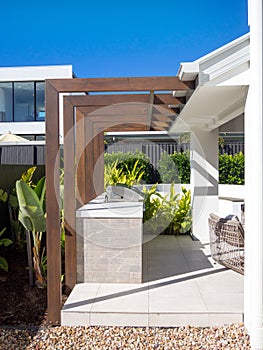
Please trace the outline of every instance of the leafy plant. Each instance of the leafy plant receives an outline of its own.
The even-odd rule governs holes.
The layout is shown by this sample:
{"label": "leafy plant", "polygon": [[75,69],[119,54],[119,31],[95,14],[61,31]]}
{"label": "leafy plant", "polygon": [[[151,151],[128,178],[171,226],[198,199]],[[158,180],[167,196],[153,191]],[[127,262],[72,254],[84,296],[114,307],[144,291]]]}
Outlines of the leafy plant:
{"label": "leafy plant", "polygon": [[192,221],[191,210],[191,194],[189,189],[188,191],[184,188],[182,188],[183,195],[181,197],[177,202],[177,207],[174,213],[173,221],[173,228],[175,232],[185,233],[191,230]]}
{"label": "leafy plant", "polygon": [[0,189],[0,201],[5,202],[8,200],[8,193],[6,192],[2,189]]}
{"label": "leafy plant", "polygon": [[239,153],[232,155],[225,154],[219,155],[219,183],[224,184],[234,184],[243,185],[244,183],[244,156],[242,152],[239,152]]}
{"label": "leafy plant", "polygon": [[125,164],[126,170],[126,185],[131,186],[132,186],[135,184],[139,184],[144,174],[144,171],[142,170],[143,166],[138,166],[139,162],[139,160],[136,160],[132,169],[130,170],[127,164]]}
{"label": "leafy plant", "polygon": [[117,184],[120,183],[125,184],[126,182],[126,175],[124,174],[122,169],[117,169],[118,161],[117,159],[113,164],[106,164],[104,168],[104,186],[105,188],[110,185],[112,186]]}
{"label": "leafy plant", "polygon": [[138,151],[134,153],[130,152],[122,153],[123,152],[110,153],[104,153],[104,162],[106,167],[109,164],[113,164],[117,161],[117,169],[123,169],[124,173],[127,174],[127,167],[131,172],[133,168],[136,161],[138,161],[137,167],[140,167],[143,172],[143,175],[141,179],[144,183],[152,184],[160,181],[160,177],[158,172],[153,166],[150,162],[150,159],[143,153]]}
{"label": "leafy plant", "polygon": [[144,189],[145,197],[144,204],[145,208],[144,215],[144,227],[147,233],[151,232],[155,234],[163,233],[166,234],[173,234],[186,233],[190,231],[192,222],[191,213],[191,198],[190,191],[188,191],[184,188],[182,188],[182,195],[176,194],[174,188],[173,182],[170,187],[170,193],[164,196],[156,191],[157,185],[152,186],[148,191]]}
{"label": "leafy plant", "polygon": [[118,167],[118,159],[112,164],[114,165],[108,164],[104,167],[104,178],[105,188],[110,185],[122,184],[126,184],[127,186],[131,186],[139,183],[143,176],[144,172],[142,169],[142,166],[138,166],[139,162],[138,160],[135,162],[132,169],[129,169],[128,165],[124,163],[124,167]]}
{"label": "leafy plant", "polygon": [[155,234],[160,232],[159,226],[160,227],[161,225],[161,232],[163,229],[163,225],[160,221],[159,219],[160,209],[162,207],[163,203],[163,198],[160,193],[157,192],[157,184],[156,184],[151,187],[148,191],[145,187],[143,190],[144,194],[144,214],[143,218],[144,222],[144,231],[149,234],[153,233]]}
{"label": "leafy plant", "polygon": [[163,153],[159,162],[158,166],[158,170],[160,174],[163,183],[186,183],[184,184],[190,183],[190,169],[189,151],[183,152],[175,152],[169,156],[167,153]]}
{"label": "leafy plant", "polygon": [[33,242],[33,263],[37,285],[41,287],[45,286],[46,282],[45,273],[45,266],[44,249],[41,244],[43,232],[47,231],[46,230],[46,222],[44,208],[46,188],[45,182],[41,178],[33,190],[26,182],[22,180],[18,180],[16,183],[16,190],[19,208],[19,220],[22,224],[26,230],[32,232]]}
{"label": "leafy plant", "polygon": [[[0,201],[8,203],[10,224],[11,226],[12,238],[17,248],[21,250],[24,248],[26,237],[23,226],[18,219],[18,215],[19,207],[17,198],[16,187],[14,187],[11,192],[9,196],[7,192],[0,189]],[[36,169],[36,167],[31,167],[21,174],[20,179],[27,183],[30,186],[34,187],[35,185],[32,180]]]}
{"label": "leafy plant", "polygon": [[[10,239],[6,238],[1,238],[4,233],[6,229],[5,227],[4,229],[0,231],[0,246],[2,246],[6,247],[12,244],[12,241]],[[8,271],[8,264],[5,258],[4,258],[0,256],[0,269],[2,269],[6,271]]]}

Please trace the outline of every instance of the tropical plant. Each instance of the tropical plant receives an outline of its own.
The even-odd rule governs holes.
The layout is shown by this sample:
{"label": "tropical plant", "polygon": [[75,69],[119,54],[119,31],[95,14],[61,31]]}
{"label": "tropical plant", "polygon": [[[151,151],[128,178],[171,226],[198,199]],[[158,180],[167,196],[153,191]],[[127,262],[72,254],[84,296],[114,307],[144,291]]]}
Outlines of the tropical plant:
{"label": "tropical plant", "polygon": [[133,165],[132,169],[129,168],[127,164],[124,163],[124,167],[118,167],[118,160],[117,158],[113,164],[113,165],[109,164],[105,165],[104,170],[104,186],[105,188],[110,185],[124,184],[130,187],[131,186],[140,182],[143,176],[144,172],[142,169],[142,166],[138,166],[139,162],[139,160],[135,161],[134,165]]}
{"label": "tropical plant", "polygon": [[125,164],[126,170],[126,185],[130,187],[136,184],[139,184],[142,179],[143,175],[144,175],[144,171],[142,170],[143,166],[138,166],[139,162],[137,159],[133,166],[130,170],[127,164]]}
{"label": "tropical plant", "polygon": [[[2,246],[6,247],[12,244],[12,241],[10,239],[6,238],[1,238],[4,233],[6,229],[7,228],[5,228],[0,231],[0,246]],[[8,271],[8,264],[5,258],[0,256],[0,269],[2,269],[6,271]]]}
{"label": "tropical plant", "polygon": [[45,205],[45,201],[46,185],[45,178],[41,178],[38,182],[34,189],[29,186],[26,182],[22,180],[18,180],[16,183],[16,190],[19,208],[19,220],[22,224],[24,228],[32,233],[33,241],[33,263],[36,280],[36,284],[40,287],[45,286],[46,282],[45,273],[46,267],[46,263],[44,255],[45,249],[41,243],[43,234],[46,230]]}
{"label": "tropical plant", "polygon": [[157,185],[152,186],[149,190],[144,189],[145,196],[144,203],[144,227],[147,233],[151,232],[155,234],[163,233],[166,234],[171,234],[188,233],[191,229],[192,220],[191,215],[191,199],[190,190],[188,191],[184,188],[182,188],[182,195],[176,194],[174,188],[173,182],[170,187],[170,193],[163,196],[156,191]]}
{"label": "tropical plant", "polygon": [[[163,204],[163,198],[160,193],[157,192],[157,184],[155,184],[149,189],[143,188],[144,196],[144,213],[143,217],[144,225],[144,232],[148,234],[153,234],[160,233],[163,229],[163,226],[159,219],[160,210],[160,206],[161,208]],[[161,231],[160,231],[159,227],[161,226]]]}
{"label": "tropical plant", "polygon": [[192,224],[191,205],[191,194],[189,189],[188,192],[185,188],[181,188],[183,193],[180,198],[177,202],[177,207],[174,213],[173,220],[173,229],[175,232],[186,233],[190,231],[191,229]]}
{"label": "tropical plant", "polygon": [[[9,217],[10,223],[13,242],[18,249],[20,250],[24,249],[26,239],[26,235],[24,231],[23,225],[19,222],[18,215],[19,209],[16,190],[16,187],[14,187],[9,195],[4,190],[0,189],[0,201],[8,203],[9,213]],[[20,179],[27,183],[30,186],[34,187],[35,185],[32,180],[36,169],[36,167],[31,167],[21,174]]]}
{"label": "tropical plant", "polygon": [[126,182],[126,175],[124,174],[122,169],[117,169],[118,161],[117,159],[113,164],[106,164],[104,168],[104,187],[106,190],[106,187],[111,185],[111,186],[115,185],[119,183],[125,184]]}

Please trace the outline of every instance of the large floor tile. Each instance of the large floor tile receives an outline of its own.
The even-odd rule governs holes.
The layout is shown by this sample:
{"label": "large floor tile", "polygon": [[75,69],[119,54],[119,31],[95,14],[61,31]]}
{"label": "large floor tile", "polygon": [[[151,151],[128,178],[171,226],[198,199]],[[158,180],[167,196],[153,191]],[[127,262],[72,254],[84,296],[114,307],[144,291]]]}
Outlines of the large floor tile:
{"label": "large floor tile", "polygon": [[93,303],[92,308],[92,312],[96,312],[100,311],[107,312],[126,312],[128,313],[133,312],[137,312],[148,313],[148,286],[144,285],[112,284],[109,285],[105,284],[101,284],[96,297]]}
{"label": "large floor tile", "polygon": [[65,312],[77,312],[79,311],[84,312],[88,312],[92,309],[91,308],[96,296],[99,289],[99,284],[92,284],[82,283],[76,285],[67,300],[63,307],[62,311]]}
{"label": "large floor tile", "polygon": [[234,293],[228,292],[230,293],[203,293],[202,296],[209,312],[221,312],[230,313],[234,312],[236,313],[241,312],[243,311],[243,307],[244,299],[243,293]]}

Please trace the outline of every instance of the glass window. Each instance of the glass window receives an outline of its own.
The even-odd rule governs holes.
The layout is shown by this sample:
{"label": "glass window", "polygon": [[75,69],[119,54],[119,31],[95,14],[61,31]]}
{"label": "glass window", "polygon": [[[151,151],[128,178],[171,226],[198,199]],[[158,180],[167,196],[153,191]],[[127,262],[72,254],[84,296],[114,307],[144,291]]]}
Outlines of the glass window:
{"label": "glass window", "polygon": [[45,141],[46,140],[46,136],[44,135],[36,135],[36,141]]}
{"label": "glass window", "polygon": [[0,122],[12,122],[13,120],[13,110],[12,105],[13,107],[13,96],[12,83],[0,83]]}
{"label": "glass window", "polygon": [[36,120],[39,121],[44,121],[45,119],[45,83],[43,82],[36,82]]}
{"label": "glass window", "polygon": [[21,135],[17,135],[19,136],[26,139],[30,141],[34,141],[35,139],[34,135],[29,135],[19,134]]}
{"label": "glass window", "polygon": [[14,85],[14,121],[17,122],[34,121],[35,119],[34,106],[34,82],[15,82]]}

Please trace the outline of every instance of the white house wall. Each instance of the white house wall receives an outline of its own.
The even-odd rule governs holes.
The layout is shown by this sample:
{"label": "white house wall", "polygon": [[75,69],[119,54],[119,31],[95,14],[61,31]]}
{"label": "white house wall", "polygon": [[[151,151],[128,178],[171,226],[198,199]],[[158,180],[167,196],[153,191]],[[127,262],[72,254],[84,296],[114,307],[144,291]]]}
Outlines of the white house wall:
{"label": "white house wall", "polygon": [[0,124],[0,134],[11,132],[11,133],[19,135],[28,135],[33,134],[31,135],[45,134],[45,122],[3,122],[1,123]]}
{"label": "white house wall", "polygon": [[4,67],[0,68],[0,82],[24,81],[42,81],[46,79],[65,78],[72,78],[72,65],[65,65],[63,66],[48,66],[14,67]]}

